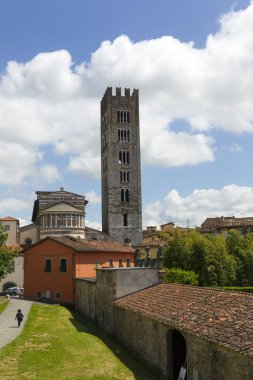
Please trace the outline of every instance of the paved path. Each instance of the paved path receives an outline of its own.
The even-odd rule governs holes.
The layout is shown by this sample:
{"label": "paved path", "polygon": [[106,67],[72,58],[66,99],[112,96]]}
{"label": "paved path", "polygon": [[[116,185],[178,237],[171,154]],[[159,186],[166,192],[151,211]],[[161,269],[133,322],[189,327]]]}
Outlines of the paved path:
{"label": "paved path", "polygon": [[[0,315],[0,349],[9,343],[13,340],[19,335],[22,330],[25,323],[30,310],[31,306],[33,302],[13,297],[10,297],[10,301],[7,307]],[[19,328],[18,327],[17,319],[16,321],[15,318],[18,309],[21,309],[24,316],[24,319]]]}

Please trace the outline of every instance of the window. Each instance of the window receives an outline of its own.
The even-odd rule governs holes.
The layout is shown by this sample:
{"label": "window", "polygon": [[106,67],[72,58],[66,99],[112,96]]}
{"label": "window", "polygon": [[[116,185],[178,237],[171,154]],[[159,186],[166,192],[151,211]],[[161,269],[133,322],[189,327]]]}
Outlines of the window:
{"label": "window", "polygon": [[129,123],[130,121],[130,112],[125,110],[121,110],[117,111],[117,119],[118,123]]}
{"label": "window", "polygon": [[121,259],[119,259],[119,267],[123,267],[123,260]]}
{"label": "window", "polygon": [[125,142],[129,142],[130,140],[130,133],[129,129],[118,129],[118,141]]}
{"label": "window", "polygon": [[129,151],[128,151],[122,150],[124,151],[119,151],[119,164],[129,164],[130,160],[130,158]]}
{"label": "window", "polygon": [[61,293],[62,292],[59,291],[55,292],[55,298],[56,300],[60,300],[61,298]]}
{"label": "window", "polygon": [[126,259],[126,266],[128,267],[132,266],[130,264],[130,259],[128,259],[130,258]]}
{"label": "window", "polygon": [[67,259],[65,258],[61,258],[60,261],[60,272],[67,272]]}
{"label": "window", "polygon": [[50,273],[52,272],[52,259],[45,259],[45,263],[44,270],[45,272]]}
{"label": "window", "polygon": [[120,173],[120,182],[127,183],[129,182],[129,174],[130,172],[125,170],[121,170]]}
{"label": "window", "polygon": [[124,226],[128,226],[128,216],[125,212],[125,214],[123,214],[123,224]]}
{"label": "window", "polygon": [[115,266],[113,264],[113,259],[109,259],[109,266],[111,267]]}
{"label": "window", "polygon": [[38,299],[40,299],[42,296],[41,292],[37,291],[35,294],[35,298]]}
{"label": "window", "polygon": [[130,192],[129,189],[121,189],[121,202],[129,202],[129,196]]}
{"label": "window", "polygon": [[10,231],[10,225],[5,225],[4,228],[5,231]]}
{"label": "window", "polygon": [[25,244],[30,245],[32,244],[32,239],[28,238],[25,240]]}

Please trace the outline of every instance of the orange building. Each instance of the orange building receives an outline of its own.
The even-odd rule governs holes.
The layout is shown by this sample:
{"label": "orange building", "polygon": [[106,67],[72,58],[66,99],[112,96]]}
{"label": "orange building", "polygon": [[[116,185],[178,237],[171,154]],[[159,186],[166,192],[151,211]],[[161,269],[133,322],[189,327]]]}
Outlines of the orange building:
{"label": "orange building", "polygon": [[74,304],[75,294],[74,278],[96,278],[96,267],[125,267],[134,265],[134,250],[128,246],[123,245],[119,243],[94,240],[79,239],[71,237],[48,237],[43,240],[31,246],[27,247],[24,251],[24,297],[38,300],[44,298],[54,302]]}

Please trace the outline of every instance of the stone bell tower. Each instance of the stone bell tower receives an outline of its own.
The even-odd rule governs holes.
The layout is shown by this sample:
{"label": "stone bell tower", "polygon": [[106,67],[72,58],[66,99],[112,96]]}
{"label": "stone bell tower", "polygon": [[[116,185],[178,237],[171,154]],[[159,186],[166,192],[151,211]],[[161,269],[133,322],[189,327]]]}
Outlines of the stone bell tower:
{"label": "stone bell tower", "polygon": [[135,88],[130,95],[130,89],[125,89],[124,95],[121,94],[121,88],[116,88],[116,94],[112,95],[112,88],[108,87],[101,101],[101,157],[102,191],[102,226],[103,232],[107,233],[113,241],[125,243],[130,243],[134,246],[142,243],[142,217],[141,192],[140,146],[139,125],[139,93]]}

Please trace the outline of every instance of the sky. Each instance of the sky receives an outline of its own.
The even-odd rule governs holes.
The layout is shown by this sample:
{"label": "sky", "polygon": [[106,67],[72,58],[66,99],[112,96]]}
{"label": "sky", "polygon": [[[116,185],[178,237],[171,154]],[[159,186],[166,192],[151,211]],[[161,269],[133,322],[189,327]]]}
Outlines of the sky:
{"label": "sky", "polygon": [[252,173],[253,149],[253,1],[247,0],[130,0],[126,2],[121,0],[10,0],[0,2],[0,217],[11,216],[20,219],[21,226],[30,223],[36,191],[55,191],[63,187],[67,191],[85,195],[89,202],[86,209],[86,226],[101,228],[100,134],[100,101],[107,87],[138,88],[140,99],[140,115],[143,227],[173,222],[180,226],[198,227],[207,217],[226,216],[244,217],[253,215],[253,178]]}

